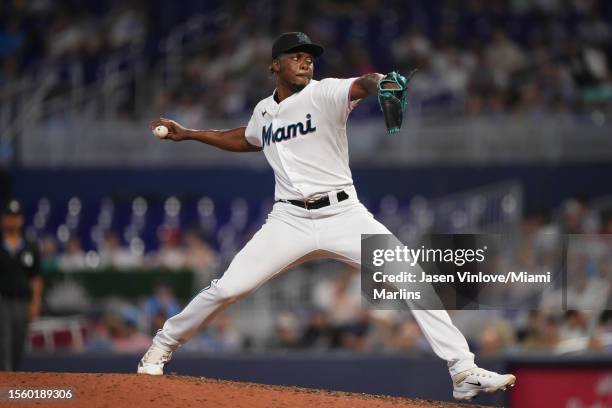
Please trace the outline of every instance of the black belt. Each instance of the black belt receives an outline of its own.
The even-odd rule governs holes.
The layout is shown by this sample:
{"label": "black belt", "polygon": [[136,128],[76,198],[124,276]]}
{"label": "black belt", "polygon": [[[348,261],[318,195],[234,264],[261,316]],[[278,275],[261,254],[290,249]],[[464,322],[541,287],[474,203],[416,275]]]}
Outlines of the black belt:
{"label": "black belt", "polygon": [[[290,203],[290,204],[309,210],[322,208],[330,205],[329,196],[326,195],[316,200],[286,200],[282,199],[277,201],[278,202]],[[339,191],[337,194],[338,203],[349,198],[349,196],[345,191]]]}

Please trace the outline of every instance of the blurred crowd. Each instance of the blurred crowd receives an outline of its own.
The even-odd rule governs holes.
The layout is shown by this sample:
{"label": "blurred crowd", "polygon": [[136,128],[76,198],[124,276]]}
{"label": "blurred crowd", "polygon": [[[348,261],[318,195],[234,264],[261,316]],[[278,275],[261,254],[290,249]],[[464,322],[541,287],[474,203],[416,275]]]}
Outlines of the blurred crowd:
{"label": "blurred crowd", "polygon": [[[535,271],[554,270],[562,265],[550,258],[550,239],[561,233],[572,234],[567,261],[566,309],[559,303],[561,286],[558,281],[550,285],[544,293],[539,293],[537,308],[533,310],[502,310],[450,311],[453,321],[466,336],[475,352],[481,355],[535,352],[558,353],[586,352],[612,352],[612,308],[610,293],[612,275],[612,214],[604,210],[596,210],[581,200],[569,199],[553,214],[532,214],[521,223],[520,238],[512,249],[517,270]],[[187,351],[230,352],[257,350],[348,350],[356,352],[397,352],[417,354],[433,353],[408,311],[373,310],[362,307],[359,270],[335,268],[333,263],[318,263],[308,270],[299,270],[292,273],[312,276],[306,285],[292,280],[290,286],[301,285],[298,291],[302,294],[299,300],[287,301],[292,295],[284,292],[281,285],[272,294],[274,300],[261,310],[272,322],[272,329],[264,340],[255,338],[240,322],[240,304],[223,313],[182,349]],[[67,287],[65,283],[46,292],[45,312],[53,314],[66,305],[85,314],[85,341],[76,348],[83,350],[111,350],[119,352],[143,351],[167,318],[179,312],[183,303],[174,292],[171,284],[160,283],[151,294],[135,300],[116,298],[94,303],[81,300],[88,297],[81,287]],[[201,232],[161,228],[159,249],[145,254],[122,244],[122,240],[113,231],[105,234],[98,252],[96,266],[90,264],[76,237],[67,240],[62,251],[58,253],[48,250],[54,244],[49,236],[40,242],[47,274],[88,270],[92,273],[110,268],[120,271],[157,267],[167,270],[190,269],[204,274],[197,284],[201,288],[222,272],[218,247]]]}
{"label": "blurred crowd", "polygon": [[[245,117],[259,99],[270,94],[274,84],[268,69],[272,41],[280,32],[301,30],[327,49],[315,66],[315,78],[356,76],[367,72],[420,69],[411,87],[412,109],[451,115],[540,114],[573,113],[592,115],[601,124],[612,105],[612,3],[602,0],[528,0],[406,1],[380,0],[307,2],[303,0],[241,2],[227,1],[99,0],[91,3],[72,0],[8,0],[0,4],[0,89],[47,70],[58,70],[61,80],[47,97],[62,97],[74,87],[96,85],[107,79],[109,62],[118,55],[133,54],[148,68],[135,80],[144,83],[146,104],[129,103],[120,107],[121,113],[135,119],[157,112],[193,128],[211,119]],[[194,270],[200,288],[219,274],[268,213],[267,203],[255,217],[238,199],[222,224],[210,200],[202,199],[193,206],[193,229],[186,229],[178,221],[182,203],[174,197],[164,203],[159,222],[147,221],[147,201],[137,197],[123,212],[111,202],[102,204],[85,231],[81,207],[99,208],[74,199],[59,221],[43,199],[29,219],[27,235],[39,241],[45,274],[157,268],[168,270]],[[362,310],[358,273],[348,270],[313,283],[301,307],[281,307],[274,311],[274,329],[263,343],[255,341],[230,312],[221,315],[184,349],[204,351],[236,351],[258,348],[430,353],[429,347],[409,313]],[[603,238],[586,239],[568,261],[568,312],[560,312],[554,287],[543,297],[540,309],[525,313],[482,311],[450,313],[477,353],[488,355],[527,351],[570,352],[575,350],[610,351],[612,328],[609,299],[611,243]],[[151,295],[139,300],[110,299],[103,308],[84,309],[86,339],[76,347],[88,350],[143,351],[165,319],[181,310],[182,304],[170,285],[160,285]],[[612,214],[599,212],[580,200],[570,199],[554,214],[533,214],[521,223],[523,238],[515,250],[524,268],[549,268],[544,237],[557,232],[573,234],[612,234]],[[413,230],[434,215],[409,208],[416,221],[409,226],[394,197],[382,201],[377,216],[391,231]],[[47,297],[45,313],[53,314],[52,306],[67,301],[83,306],[84,290],[69,280]],[[380,114],[375,100],[356,110],[354,115]],[[121,230],[113,230],[115,214],[125,218]],[[138,85],[125,89],[135,99]]]}
{"label": "blurred crowd", "polygon": [[[420,71],[412,86],[414,106],[423,111],[464,114],[592,112],[606,110],[612,98],[612,77],[610,71],[612,48],[612,7],[605,0],[543,0],[395,1],[372,0],[311,2],[292,0],[277,5],[264,0],[246,3],[238,1],[220,2],[105,1],[87,2],[41,0],[29,2],[14,0],[0,5],[0,17],[5,23],[0,32],[0,84],[9,82],[33,70],[53,66],[76,67],[78,81],[91,83],[104,77],[104,63],[113,55],[137,48],[150,68],[140,80],[160,85],[153,91],[154,110],[193,126],[209,119],[244,117],[259,99],[268,95],[274,85],[268,71],[271,42],[280,32],[302,30],[327,48],[324,57],[316,62],[315,77],[350,77],[373,71],[385,72],[396,69],[406,73],[416,67]],[[376,112],[376,104],[356,111],[357,116]],[[178,42],[165,41],[179,31],[184,34]],[[67,79],[57,90],[64,93],[72,84]],[[122,113],[129,112],[130,106],[121,106]]]}
{"label": "blurred crowd", "polygon": [[43,70],[49,67],[66,67],[78,63],[85,82],[89,83],[97,79],[102,74],[99,69],[104,60],[112,54],[125,48],[137,46],[145,41],[147,26],[144,2],[138,1],[125,2],[113,1],[87,2],[46,0],[28,1],[13,0],[0,3],[0,19],[3,23],[0,35],[0,84],[10,83],[25,74]]}
{"label": "blurred crowd", "polygon": [[109,270],[139,270],[145,268],[152,268],[166,270],[187,270],[206,271],[218,268],[219,264],[218,254],[198,230],[190,230],[183,233],[177,228],[160,227],[158,249],[145,253],[143,248],[134,243],[131,247],[123,245],[119,235],[112,230],[105,233],[97,251],[85,251],[78,235],[69,236],[62,245],[58,244],[62,242],[51,235],[45,235],[40,241],[41,253],[43,257],[43,272],[52,273],[57,271],[68,272],[75,272]]}

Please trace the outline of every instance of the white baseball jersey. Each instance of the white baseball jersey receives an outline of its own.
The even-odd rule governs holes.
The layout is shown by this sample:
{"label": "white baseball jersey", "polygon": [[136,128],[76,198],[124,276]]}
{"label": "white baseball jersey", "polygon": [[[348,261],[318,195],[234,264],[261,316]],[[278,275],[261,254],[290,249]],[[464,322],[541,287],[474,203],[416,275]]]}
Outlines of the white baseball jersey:
{"label": "white baseball jersey", "polygon": [[275,199],[298,199],[313,198],[319,194],[334,190],[340,190],[352,186],[353,182],[349,164],[346,125],[349,114],[357,103],[350,101],[350,90],[355,78],[345,79],[328,78],[320,81],[312,80],[305,88],[277,104],[273,95],[257,103],[245,133],[246,139],[252,145],[263,147],[264,153],[274,171],[276,184]]}

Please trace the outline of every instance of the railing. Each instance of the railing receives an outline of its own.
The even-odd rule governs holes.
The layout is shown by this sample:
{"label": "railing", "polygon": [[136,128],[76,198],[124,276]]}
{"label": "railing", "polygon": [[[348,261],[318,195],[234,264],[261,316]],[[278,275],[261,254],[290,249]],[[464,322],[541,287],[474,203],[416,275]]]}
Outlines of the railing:
{"label": "railing", "polygon": [[[211,149],[194,149],[190,146],[162,144],[148,136],[148,125],[155,90],[171,88],[180,82],[185,63],[190,55],[230,23],[230,16],[221,12],[207,15],[196,15],[177,27],[160,41],[160,53],[153,67],[147,67],[142,47],[138,46],[122,50],[111,56],[100,66],[99,79],[95,84],[85,85],[80,67],[75,64],[66,68],[55,67],[51,64],[38,64],[46,68],[39,74],[29,74],[0,91],[0,163],[13,163],[24,166],[94,166],[132,165],[136,166],[213,165],[226,162],[226,157]],[[399,137],[390,137],[385,134],[382,117],[365,120],[350,120],[348,124],[352,161],[386,166],[423,164],[550,163],[612,160],[612,126],[594,116],[576,116],[571,114],[509,115],[470,117],[426,116],[419,112],[419,96],[416,94]],[[68,78],[63,95],[49,99],[49,91],[57,85],[60,68]],[[228,128],[246,124],[248,116],[231,122],[213,121],[201,124],[202,127]],[[128,100],[133,102],[133,111],[126,120],[123,105]],[[249,157],[246,163],[262,166],[264,161]],[[269,2],[261,0],[254,7],[265,8]]]}
{"label": "railing", "polygon": [[[178,27],[160,42],[160,56],[151,74],[147,73],[147,64],[142,45],[132,46],[108,56],[98,69],[98,80],[91,84],[85,84],[82,68],[78,63],[62,66],[63,61],[56,62],[48,61],[38,64],[40,71],[24,74],[19,80],[0,89],[0,124],[2,131],[0,135],[0,164],[23,164],[23,156],[28,157],[28,140],[23,147],[18,142],[32,134],[36,134],[40,142],[45,143],[50,132],[60,123],[62,133],[71,140],[50,141],[55,147],[62,146],[66,149],[63,154],[69,156],[81,150],[74,145],[80,145],[79,136],[91,132],[113,133],[125,136],[124,132],[117,132],[116,124],[125,113],[122,105],[131,98],[134,118],[151,108],[153,90],[171,87],[177,84],[180,80],[186,55],[199,44],[212,38],[209,33],[228,23],[229,16],[222,14],[214,14],[209,16],[197,15]],[[63,94],[51,97],[51,90],[60,85]],[[69,78],[60,84],[60,76]],[[51,159],[54,164],[57,157],[57,152]],[[18,152],[25,148],[23,155]]]}
{"label": "railing", "polygon": [[[7,164],[11,163],[22,164],[20,149],[27,149],[27,136],[33,132],[39,134],[40,139],[44,140],[49,127],[55,126],[59,122],[67,123],[69,127],[68,132],[73,136],[84,129],[79,128],[77,121],[85,121],[96,127],[101,119],[113,120],[117,118],[120,105],[128,97],[133,97],[138,107],[145,98],[142,75],[145,69],[140,48],[130,48],[110,56],[100,67],[99,80],[89,85],[84,82],[82,67],[78,64],[62,66],[61,62],[45,64],[43,70],[26,74],[19,81],[7,85],[0,92],[0,125],[3,130],[0,134],[0,163]],[[133,95],[127,95],[132,82],[136,86]],[[61,142],[65,147],[74,144],[73,140]],[[61,89],[61,95],[53,96],[53,91]]]}
{"label": "railing", "polygon": [[164,39],[160,43],[160,50],[162,53],[162,58],[159,65],[162,71],[161,80],[161,85],[165,87],[175,86],[179,83],[186,55],[195,45],[194,43],[201,43],[213,38],[211,34],[207,34],[207,30],[212,29],[217,30],[228,23],[230,16],[221,12],[220,14],[204,15],[200,14],[192,16],[187,22],[177,27]]}
{"label": "railing", "polygon": [[[436,118],[408,121],[401,134],[394,137],[386,136],[382,118],[349,121],[348,132],[351,164],[363,163],[388,167],[407,165],[499,164],[542,164],[612,160],[612,126],[599,127],[571,116],[550,116],[531,121],[522,117],[504,116],[494,118],[466,118],[447,120]],[[39,114],[44,120],[28,122],[28,131],[23,136],[18,162],[24,166],[50,167],[59,165],[92,167],[103,166],[214,166],[227,163],[227,157],[223,152],[190,143],[164,143],[152,137],[148,128],[148,117],[141,120],[104,120],[81,114],[72,116],[66,111],[64,103],[56,104],[48,103]],[[247,124],[248,118],[231,121],[210,121],[201,125],[207,128],[231,128]],[[248,165],[266,166],[260,155],[244,155],[241,160]],[[91,110],[93,114],[100,112],[100,106],[112,106],[83,103],[81,110]],[[93,88],[83,94],[83,100],[97,101],[89,92],[97,93],[97,89]],[[109,95],[118,97],[118,93],[109,91]]]}
{"label": "railing", "polygon": [[13,83],[9,83],[0,90],[0,127],[2,130],[0,134],[0,163],[9,163],[15,158],[16,152],[16,144],[17,136],[22,133],[22,128],[35,119],[40,111],[41,105],[47,93],[57,82],[57,73],[52,70],[41,72],[40,74],[34,73]]}

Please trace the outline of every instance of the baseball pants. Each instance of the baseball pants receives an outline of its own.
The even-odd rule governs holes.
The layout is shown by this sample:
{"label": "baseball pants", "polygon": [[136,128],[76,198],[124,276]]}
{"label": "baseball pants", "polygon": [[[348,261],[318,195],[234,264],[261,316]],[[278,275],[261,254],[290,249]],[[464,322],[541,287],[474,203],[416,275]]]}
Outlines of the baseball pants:
{"label": "baseball pants", "polygon": [[[375,219],[371,213],[359,202],[354,187],[344,190],[350,195],[347,200],[337,202],[336,193],[329,194],[331,205],[315,210],[307,210],[288,203],[277,202],[262,227],[235,257],[221,278],[213,280],[209,286],[204,289],[178,314],[168,319],[153,341],[156,346],[173,351],[194,336],[201,326],[209,321],[225,306],[249,294],[269,280],[289,269],[310,259],[331,258],[359,268],[361,263],[361,234],[390,234],[389,230]],[[411,312],[436,355],[447,362],[451,375],[475,367],[474,358],[463,335],[453,324],[446,310],[415,310]]]}

